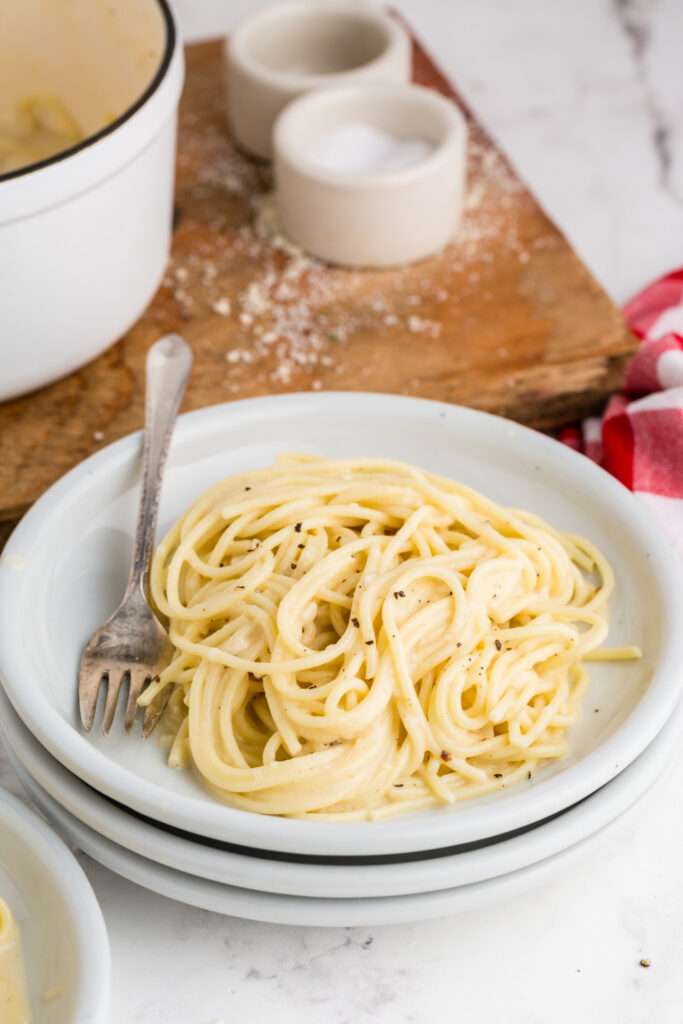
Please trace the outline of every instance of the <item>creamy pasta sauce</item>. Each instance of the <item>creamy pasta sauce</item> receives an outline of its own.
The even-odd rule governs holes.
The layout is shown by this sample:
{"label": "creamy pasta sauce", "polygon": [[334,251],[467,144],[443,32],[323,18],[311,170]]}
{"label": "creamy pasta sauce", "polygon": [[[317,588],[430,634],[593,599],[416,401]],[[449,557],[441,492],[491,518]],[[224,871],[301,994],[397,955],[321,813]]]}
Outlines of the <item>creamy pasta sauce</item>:
{"label": "creamy pasta sauce", "polygon": [[78,124],[64,104],[55,96],[43,95],[29,97],[22,101],[10,116],[0,116],[0,173],[6,173],[43,160],[70,147],[80,141],[83,136]]}

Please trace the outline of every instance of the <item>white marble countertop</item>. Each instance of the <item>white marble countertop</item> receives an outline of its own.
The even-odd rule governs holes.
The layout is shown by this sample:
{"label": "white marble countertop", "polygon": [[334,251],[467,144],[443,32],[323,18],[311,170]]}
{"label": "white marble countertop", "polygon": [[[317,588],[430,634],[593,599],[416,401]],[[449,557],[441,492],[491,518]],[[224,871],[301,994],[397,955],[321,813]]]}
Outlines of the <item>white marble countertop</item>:
{"label": "white marble countertop", "polygon": [[[114,1024],[207,1024],[277,1019],[282,1024],[416,1024],[452,1021],[482,1024],[574,1024],[578,1020],[618,1024],[679,1024],[682,1014],[683,889],[681,883],[683,757],[667,778],[595,845],[595,852],[553,884],[494,909],[429,923],[378,929],[293,929],[255,924],[192,909],[141,890],[82,857],[109,925],[114,957]],[[447,73],[459,87],[607,290],[619,301],[662,272],[683,263],[683,5],[680,0],[515,0],[395,0]],[[261,5],[253,0],[176,0],[187,36],[204,37],[228,29],[240,15]],[[0,757],[0,782],[18,792],[18,783]],[[649,970],[638,966],[642,956],[653,961]]]}

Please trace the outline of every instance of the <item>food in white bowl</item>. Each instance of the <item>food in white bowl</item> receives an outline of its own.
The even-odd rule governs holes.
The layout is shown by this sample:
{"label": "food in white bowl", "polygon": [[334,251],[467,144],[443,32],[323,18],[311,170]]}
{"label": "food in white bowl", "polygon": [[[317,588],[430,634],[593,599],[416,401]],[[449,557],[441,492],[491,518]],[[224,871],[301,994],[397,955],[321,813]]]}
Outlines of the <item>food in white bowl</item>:
{"label": "food in white bowl", "polygon": [[587,539],[557,530],[529,512],[504,507],[461,484],[392,460],[283,456],[270,468],[243,473],[218,483],[196,501],[161,543],[152,562],[151,593],[156,608],[167,618],[175,656],[139,700],[148,705],[171,693],[163,723],[171,735],[170,765],[193,766],[215,795],[244,810],[330,821],[374,820],[477,797],[531,778],[538,767],[568,755],[568,730],[578,717],[589,681],[587,659],[618,660],[641,656],[636,647],[606,648],[608,602],[615,579],[608,561]]}
{"label": "food in white bowl", "polygon": [[[110,949],[104,921],[90,884],[71,852],[45,822],[15,797],[0,789],[0,1021],[4,1024],[108,1024],[110,1007]],[[9,985],[3,989],[3,980],[14,984],[16,1016],[9,1016],[8,1003],[2,1003],[3,993],[11,992]],[[11,908],[11,923],[7,916],[5,908]],[[7,943],[3,962],[3,940]]]}
{"label": "food in white bowl", "polygon": [[455,103],[431,89],[411,84],[348,86],[308,93],[288,105],[278,117],[273,132],[276,199],[285,235],[294,243],[321,260],[353,267],[390,267],[418,261],[439,251],[456,237],[464,204],[468,129],[465,116]]}
{"label": "food in white bowl", "polygon": [[[3,327],[0,343],[0,400],[14,397],[65,375],[95,357],[125,332],[141,314],[161,280],[169,250],[172,215],[176,114],[183,77],[183,52],[167,0],[57,0],[29,0],[0,7],[0,321]],[[9,136],[12,169],[2,169],[2,149]]]}
{"label": "food in white bowl", "polygon": [[5,1024],[30,1024],[30,1014],[19,929],[11,910],[7,903],[0,897],[0,1020]]}

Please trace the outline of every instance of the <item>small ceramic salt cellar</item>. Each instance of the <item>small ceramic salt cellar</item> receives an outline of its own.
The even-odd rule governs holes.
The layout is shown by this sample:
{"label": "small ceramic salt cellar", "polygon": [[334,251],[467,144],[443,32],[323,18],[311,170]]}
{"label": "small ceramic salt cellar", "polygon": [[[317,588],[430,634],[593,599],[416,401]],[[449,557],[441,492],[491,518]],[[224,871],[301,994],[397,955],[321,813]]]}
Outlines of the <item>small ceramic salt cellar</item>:
{"label": "small ceramic salt cellar", "polygon": [[453,238],[460,220],[464,199],[467,129],[464,116],[453,102],[428,89],[408,84],[351,87],[309,94],[293,102],[279,115],[274,131],[276,198],[287,237],[313,255],[341,265],[383,267],[414,262],[435,253]]}
{"label": "small ceramic salt cellar", "polygon": [[394,18],[372,9],[341,2],[320,5],[298,2],[271,7],[244,21],[228,38],[224,47],[227,112],[234,137],[240,146],[251,154],[268,159],[272,158],[272,128],[277,115],[292,100],[311,91],[365,83],[403,83],[409,81],[411,65],[411,44],[406,32]]}

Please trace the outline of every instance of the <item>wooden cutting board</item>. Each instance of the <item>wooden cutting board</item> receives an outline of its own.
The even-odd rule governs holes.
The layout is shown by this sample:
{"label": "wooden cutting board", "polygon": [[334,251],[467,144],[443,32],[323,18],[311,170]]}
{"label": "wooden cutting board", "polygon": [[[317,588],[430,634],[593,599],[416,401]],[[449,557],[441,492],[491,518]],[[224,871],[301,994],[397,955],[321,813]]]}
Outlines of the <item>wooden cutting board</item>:
{"label": "wooden cutting board", "polygon": [[[445,252],[427,261],[398,270],[359,272],[324,266],[291,249],[275,224],[268,168],[240,156],[230,140],[224,120],[219,41],[187,47],[187,80],[181,105],[173,250],[166,278],[141,320],[111,349],[77,373],[34,394],[0,405],[0,521],[7,528],[49,485],[91,452],[142,425],[144,356],[149,345],[164,332],[180,330],[194,348],[195,367],[184,406],[185,410],[243,397],[306,389],[379,390],[456,402],[499,413],[538,427],[550,428],[594,410],[621,381],[624,365],[635,344],[620,314],[469,111],[470,127],[467,207],[460,235]],[[414,79],[452,97],[465,106],[419,44],[414,43]]]}

